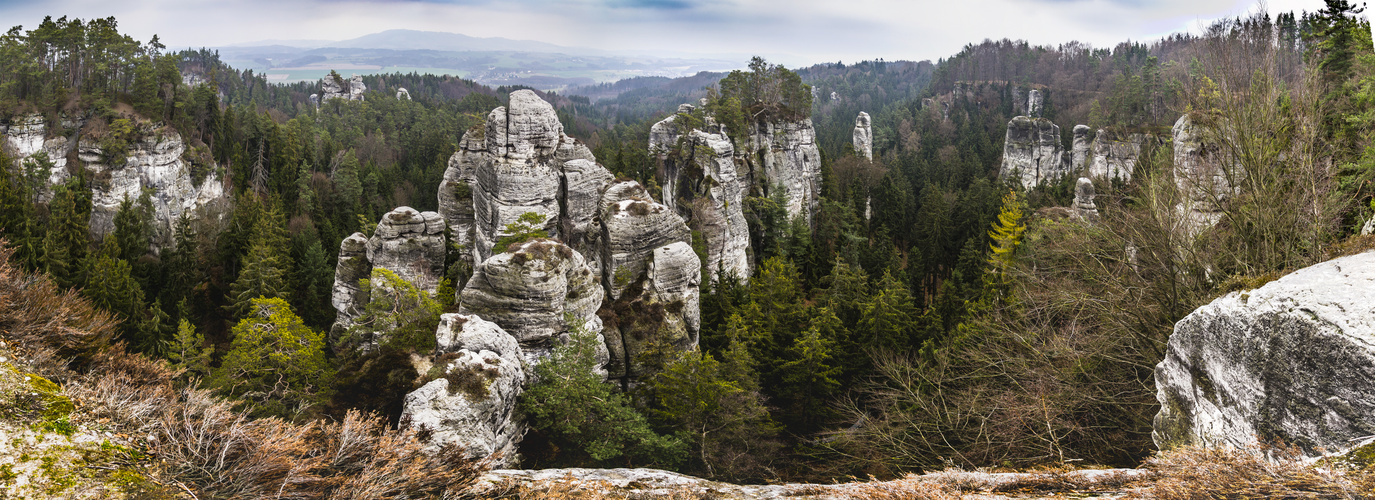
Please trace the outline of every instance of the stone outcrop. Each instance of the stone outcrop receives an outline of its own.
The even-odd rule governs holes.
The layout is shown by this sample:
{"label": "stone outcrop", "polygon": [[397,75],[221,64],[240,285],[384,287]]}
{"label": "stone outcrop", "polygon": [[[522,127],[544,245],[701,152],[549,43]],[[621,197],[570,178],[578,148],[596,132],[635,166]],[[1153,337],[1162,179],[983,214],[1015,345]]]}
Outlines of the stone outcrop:
{"label": "stone outcrop", "polygon": [[[498,107],[489,114],[482,137],[483,147],[477,150],[475,132],[470,130],[464,140],[465,147],[456,154],[457,161],[451,160],[451,165],[471,165],[473,169],[471,188],[474,209],[472,247],[474,262],[482,262],[491,256],[491,249],[501,237],[508,236],[504,230],[526,213],[535,213],[545,218],[543,229],[552,237],[564,238],[582,247],[581,237],[561,234],[560,227],[566,227],[575,232],[590,229],[587,221],[578,217],[589,213],[585,204],[578,207],[581,211],[569,216],[573,219],[564,224],[561,195],[583,201],[599,198],[600,190],[613,176],[597,163],[587,147],[564,133],[553,107],[528,89],[511,93],[509,106]],[[446,178],[464,179],[465,172],[446,173]]]}
{"label": "stone outcrop", "polygon": [[870,115],[866,112],[860,112],[856,119],[852,140],[856,155],[861,156],[867,160],[872,160],[872,152],[873,136]]}
{"label": "stone outcrop", "polygon": [[1202,307],[1178,322],[1169,340],[1166,357],[1156,368],[1155,377],[1161,409],[1155,418],[1153,438],[1162,449],[1184,444],[1243,447],[1259,443],[1293,445],[1311,455],[1339,451],[1354,444],[1354,439],[1375,434],[1375,354],[1375,251],[1324,262],[1295,272],[1254,290],[1232,292]]}
{"label": "stone outcrop", "polygon": [[609,187],[602,199],[603,243],[601,255],[604,285],[611,303],[599,314],[604,318],[606,344],[610,354],[608,369],[611,377],[633,377],[640,374],[634,361],[655,342],[686,351],[696,346],[700,329],[700,292],[701,262],[691,246],[691,233],[681,218],[666,206],[654,202],[636,181],[621,181]]}
{"label": "stone outcrop", "polygon": [[112,160],[98,141],[80,135],[82,121],[64,121],[61,128],[73,131],[70,137],[47,137],[51,128],[41,115],[28,115],[7,128],[4,145],[17,156],[15,168],[22,168],[23,163],[42,152],[53,165],[48,176],[48,184],[39,197],[41,202],[51,199],[52,187],[70,178],[69,158],[75,154],[80,166],[91,173],[92,209],[89,229],[93,237],[102,238],[114,230],[113,219],[125,199],[136,202],[147,192],[153,211],[153,243],[158,249],[172,244],[175,223],[183,215],[203,219],[218,220],[229,211],[229,199],[213,166],[206,167],[210,171],[197,186],[192,177],[191,164],[184,158],[187,148],[179,133],[170,128],[151,129],[145,125],[137,125],[127,151]]}
{"label": "stone outcrop", "polygon": [[1076,187],[1075,198],[1071,207],[1076,217],[1083,220],[1092,221],[1096,221],[1099,214],[1094,200],[1096,193],[1092,180],[1082,177],[1077,180]]}
{"label": "stone outcrop", "polygon": [[1041,91],[1033,89],[1028,92],[1027,107],[1026,111],[1028,116],[1034,119],[1042,118],[1044,103],[1044,97]]}
{"label": "stone outcrop", "polygon": [[336,320],[331,332],[331,338],[337,339],[343,331],[352,325],[354,319],[361,315],[363,307],[367,305],[370,295],[361,285],[361,280],[371,278],[372,266],[367,257],[368,243],[367,237],[361,233],[355,233],[341,241],[332,292],[331,302],[336,311]]}
{"label": "stone outcrop", "polygon": [[382,217],[367,244],[367,258],[373,267],[386,269],[431,295],[435,294],[443,274],[446,253],[445,222],[436,212],[419,212],[409,207],[399,207],[389,212]]}
{"label": "stone outcrop", "polygon": [[1087,170],[1091,155],[1092,150],[1091,143],[1089,139],[1090,127],[1081,124],[1074,127],[1072,133],[1072,142],[1070,172],[1077,175],[1084,175]]}
{"label": "stone outcrop", "polygon": [[521,349],[516,340],[499,326],[475,315],[443,314],[436,332],[437,356],[424,378],[429,381],[406,396],[401,419],[403,426],[423,431],[431,448],[449,444],[461,446],[468,458],[479,459],[493,457],[496,466],[509,466],[517,461],[517,445],[526,431],[515,410],[517,400],[527,379]]}
{"label": "stone outcrop", "polygon": [[395,97],[399,100],[411,100],[409,92],[404,88],[399,88]]}
{"label": "stone outcrop", "polygon": [[750,243],[747,224],[743,211],[749,180],[737,171],[734,148],[723,127],[706,127],[710,130],[682,130],[671,117],[651,127],[650,150],[659,159],[663,190],[661,198],[664,204],[683,216],[692,230],[700,233],[706,248],[705,264],[713,280],[723,273],[747,279],[751,272],[747,254]]}
{"label": "stone outcrop", "polygon": [[820,151],[815,141],[815,132],[811,120],[807,118],[799,121],[774,121],[757,122],[751,126],[740,147],[735,151],[738,164],[742,163],[748,167],[750,183],[760,193],[767,196],[779,188],[787,198],[788,217],[802,217],[809,223],[820,202],[820,190],[821,174]]}
{"label": "stone outcrop", "polygon": [[322,90],[319,100],[323,102],[332,99],[358,100],[359,101],[364,100],[367,88],[360,75],[353,75],[350,79],[346,81],[327,76],[321,80]]}
{"label": "stone outcrop", "polygon": [[1044,118],[1031,118],[1024,115],[1013,118],[1008,124],[1000,173],[1000,177],[1018,179],[1024,188],[1031,188],[1044,182],[1048,182],[1068,174],[1069,165],[1063,161],[1059,126]]}
{"label": "stone outcrop", "polygon": [[583,256],[566,245],[552,239],[533,239],[491,257],[477,267],[473,276],[459,295],[460,313],[478,315],[499,325],[521,344],[527,363],[537,364],[551,353],[555,341],[567,335],[574,326],[568,323],[567,318],[580,322],[587,331],[598,334],[600,362],[604,365],[607,360],[601,320],[596,313],[601,306],[604,294],[599,277],[593,273]]}
{"label": "stone outcrop", "polygon": [[461,254],[471,263],[475,223],[473,190],[476,183],[476,172],[479,163],[483,161],[486,150],[484,135],[485,129],[476,128],[465,133],[456,152],[450,158],[438,190],[438,211],[449,226],[454,243],[467,250]]}
{"label": "stone outcrop", "polygon": [[[336,311],[336,318],[330,333],[331,342],[337,348],[341,348],[340,340],[373,299],[373,293],[360,282],[365,279],[372,280],[373,286],[379,286],[377,271],[384,269],[415,286],[419,290],[433,297],[437,292],[444,270],[446,251],[445,222],[436,212],[419,212],[409,207],[400,207],[389,212],[382,217],[370,238],[360,233],[355,233],[342,241],[337,262],[331,302]],[[364,338],[358,347],[367,350],[375,347],[379,338]]]}
{"label": "stone outcrop", "polygon": [[1221,219],[1221,213],[1218,204],[1232,195],[1233,189],[1228,180],[1227,164],[1219,147],[1205,139],[1203,130],[1188,113],[1178,119],[1172,128],[1174,176],[1177,188],[1182,195],[1180,205],[1176,208],[1184,218],[1189,232],[1193,235],[1213,226]]}
{"label": "stone outcrop", "polygon": [[1096,134],[1091,146],[1092,160],[1088,168],[1088,175],[1094,178],[1117,179],[1124,181],[1130,181],[1142,151],[1143,146],[1148,140],[1146,135],[1138,133],[1129,134],[1124,138],[1100,128]]}

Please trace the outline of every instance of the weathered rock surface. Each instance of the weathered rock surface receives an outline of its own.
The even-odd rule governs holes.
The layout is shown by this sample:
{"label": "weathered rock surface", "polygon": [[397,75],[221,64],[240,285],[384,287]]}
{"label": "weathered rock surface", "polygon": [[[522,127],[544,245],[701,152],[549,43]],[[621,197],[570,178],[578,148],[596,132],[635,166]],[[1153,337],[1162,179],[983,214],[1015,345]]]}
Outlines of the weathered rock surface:
{"label": "weathered rock surface", "polygon": [[857,118],[852,138],[854,150],[856,154],[868,160],[872,160],[872,152],[873,136],[870,115],[866,112],[860,112]]}
{"label": "weathered rock surface", "polygon": [[368,238],[361,233],[355,233],[341,241],[333,287],[331,302],[336,311],[336,320],[331,332],[331,339],[337,339],[343,331],[353,324],[353,320],[359,316],[370,299],[370,295],[361,285],[361,280],[371,278],[372,266],[367,257]]}
{"label": "weathered rock surface", "polygon": [[598,314],[603,317],[604,333],[610,356],[608,368],[611,377],[633,377],[641,374],[635,362],[645,350],[656,343],[684,350],[696,347],[700,328],[700,298],[701,262],[691,246],[691,233],[680,217],[666,206],[654,202],[636,181],[622,181],[609,187],[602,199],[603,243],[601,255],[604,285],[611,303]]}
{"label": "weathered rock surface", "polygon": [[48,175],[48,185],[39,198],[42,202],[51,199],[52,187],[67,180],[70,176],[67,163],[69,154],[75,150],[81,166],[92,174],[92,210],[89,229],[93,237],[101,238],[114,230],[113,219],[124,199],[136,202],[145,192],[149,194],[153,210],[153,245],[160,248],[172,244],[175,222],[184,214],[194,218],[217,220],[229,211],[229,199],[219,178],[211,171],[198,186],[193,183],[190,166],[184,158],[186,146],[180,135],[170,127],[151,130],[140,127],[126,154],[115,162],[108,162],[98,142],[79,136],[80,122],[63,122],[62,128],[74,131],[70,137],[45,138],[51,127],[41,115],[29,115],[8,128],[5,143],[16,154],[16,168],[22,168],[24,161],[41,152],[54,164]]}
{"label": "weathered rock surface", "polygon": [[1088,176],[1095,178],[1118,179],[1124,181],[1130,181],[1137,163],[1141,155],[1143,144],[1148,140],[1146,135],[1138,133],[1129,134],[1124,138],[1100,128],[1096,134],[1091,146],[1092,154],[1092,161],[1088,170]]}
{"label": "weathered rock surface", "polygon": [[1072,207],[1076,216],[1081,219],[1091,221],[1097,220],[1098,212],[1094,199],[1096,192],[1092,180],[1082,177],[1077,180],[1076,187],[1076,192]]}
{"label": "weathered rock surface", "polygon": [[1062,157],[1059,126],[1046,119],[1020,116],[1013,118],[1008,124],[1005,141],[1000,177],[1011,177],[1019,180],[1024,188],[1031,188],[1044,182],[1048,182],[1067,174],[1069,166],[1063,162]]}
{"label": "weathered rock surface", "polygon": [[[480,155],[466,147],[459,153],[474,157],[472,192],[474,209],[473,251],[475,263],[490,258],[492,246],[505,234],[505,228],[526,213],[536,213],[545,218],[543,229],[552,237],[565,237],[560,232],[561,226],[579,230],[587,226],[586,220],[575,220],[564,223],[560,196],[565,194],[565,186],[570,186],[577,201],[596,199],[600,193],[596,183],[610,180],[611,175],[598,165],[587,147],[564,133],[553,107],[528,89],[511,93],[509,106],[495,108],[489,115],[484,133],[484,150]],[[581,213],[572,215],[574,219],[587,213],[586,207],[580,205]],[[576,160],[585,160],[592,164],[576,163],[569,167]],[[457,164],[464,165],[466,159],[460,158]],[[461,171],[451,177],[463,178]],[[465,143],[477,140],[465,138]],[[571,172],[572,184],[567,184]],[[582,244],[576,237],[572,242]]]}
{"label": "weathered rock surface", "polygon": [[1044,103],[1044,97],[1041,91],[1033,89],[1028,92],[1027,107],[1027,116],[1034,118],[1042,118]]}
{"label": "weathered rock surface", "polygon": [[706,248],[706,265],[713,280],[724,273],[747,279],[751,272],[747,253],[750,243],[748,229],[743,210],[749,179],[738,172],[734,148],[722,126],[708,127],[712,131],[684,130],[676,124],[676,117],[671,117],[653,125],[650,136],[650,151],[659,160],[662,177],[662,201],[684,218],[691,229],[700,233]]}
{"label": "weathered rock surface", "polygon": [[1232,195],[1233,191],[1226,172],[1227,165],[1218,146],[1205,140],[1203,129],[1193,121],[1188,113],[1178,119],[1172,128],[1174,175],[1178,191],[1183,194],[1181,203],[1177,208],[1184,218],[1191,234],[1196,234],[1216,224],[1221,217],[1219,203]]}
{"label": "weathered rock surface", "polygon": [[475,315],[443,314],[436,332],[439,355],[425,377],[431,380],[406,396],[401,419],[404,426],[428,432],[430,446],[434,448],[447,444],[460,445],[469,458],[479,459],[495,456],[494,463],[504,467],[516,462],[518,444],[526,429],[514,410],[526,378],[521,349],[516,340],[499,326]]}
{"label": "weathered rock surface", "polygon": [[820,151],[816,143],[812,122],[809,118],[798,121],[764,122],[754,123],[741,146],[736,152],[737,164],[744,163],[749,169],[750,185],[755,186],[764,195],[772,194],[775,189],[781,189],[788,199],[787,209],[790,217],[802,217],[809,223],[820,202],[820,188],[821,176]]}
{"label": "weathered rock surface", "polygon": [[600,260],[595,257],[598,253],[604,233],[600,225],[599,212],[604,192],[609,184],[614,180],[614,176],[605,168],[591,160],[579,158],[564,162],[561,193],[562,209],[559,233],[566,244],[590,258],[589,262],[595,274],[600,274]]}
{"label": "weathered rock surface", "polygon": [[[438,212],[448,224],[456,244],[468,249],[472,249],[474,234],[474,206],[473,189],[476,182],[476,170],[486,152],[485,129],[475,128],[465,133],[460,142],[458,150],[450,158],[438,191]],[[468,257],[472,255],[468,252],[464,252]]]}
{"label": "weathered rock surface", "polygon": [[334,99],[357,100],[364,100],[364,94],[367,89],[360,75],[353,75],[348,81],[338,80],[331,77],[327,76],[321,80],[322,90],[320,101]]}
{"label": "weathered rock surface", "polygon": [[1161,449],[1186,444],[1245,447],[1259,443],[1295,445],[1310,455],[1339,451],[1353,444],[1355,439],[1375,434],[1375,338],[1375,251],[1327,261],[1298,271],[1253,290],[1232,292],[1202,307],[1178,322],[1169,340],[1166,357],[1156,368],[1157,395],[1162,407],[1154,422],[1153,439]]}
{"label": "weathered rock surface", "polygon": [[460,313],[479,315],[499,325],[520,342],[526,361],[533,365],[550,354],[555,341],[567,335],[573,327],[566,320],[567,315],[582,323],[586,330],[597,334],[600,347],[599,358],[603,366],[607,360],[601,319],[596,315],[604,296],[599,277],[592,272],[583,256],[566,245],[552,239],[535,239],[493,256],[478,266],[473,276],[460,295]]}
{"label": "weathered rock surface", "polygon": [[1087,170],[1089,161],[1091,157],[1091,143],[1088,137],[1091,129],[1086,125],[1075,125],[1072,132],[1073,136],[1072,144],[1070,173],[1077,175],[1084,175]]}
{"label": "weathered rock surface", "polygon": [[[1055,473],[941,471],[920,475],[911,475],[891,481],[857,481],[833,484],[801,484],[740,485],[715,481],[657,469],[637,468],[600,469],[569,468],[562,469],[526,470],[500,469],[490,471],[479,478],[469,492],[478,497],[490,496],[522,486],[536,490],[555,486],[574,487],[580,491],[599,492],[609,497],[654,499],[707,498],[727,500],[855,500],[871,498],[922,498],[1019,499],[1064,498],[1065,491],[1035,492],[1038,485],[1077,485],[1082,489],[1072,492],[1073,498],[1122,498],[1122,485],[1134,479],[1148,477],[1148,471],[1141,469],[1089,469]],[[1028,490],[1022,493],[1002,492]]]}
{"label": "weathered rock surface", "polygon": [[409,207],[399,207],[389,212],[382,217],[367,244],[367,258],[373,267],[387,269],[424,291],[432,295],[436,293],[444,271],[445,249],[444,219],[434,212],[419,212]]}
{"label": "weathered rock surface", "polygon": [[404,88],[399,88],[395,97],[399,100],[411,100],[409,92]]}

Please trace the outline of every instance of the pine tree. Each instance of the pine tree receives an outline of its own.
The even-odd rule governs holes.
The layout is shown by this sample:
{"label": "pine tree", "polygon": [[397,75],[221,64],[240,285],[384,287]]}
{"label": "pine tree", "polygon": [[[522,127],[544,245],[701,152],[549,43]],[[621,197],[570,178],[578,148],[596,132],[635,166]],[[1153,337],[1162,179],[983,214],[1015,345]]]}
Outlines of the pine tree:
{"label": "pine tree", "polygon": [[992,229],[988,233],[989,237],[993,240],[990,246],[992,252],[988,261],[992,268],[991,272],[998,275],[1005,275],[1011,268],[1017,250],[1022,243],[1022,237],[1026,229],[1023,219],[1023,211],[1024,203],[1015,191],[1010,191],[1003,198],[998,220],[992,225]]}
{"label": "pine tree", "polygon": [[310,415],[312,408],[327,400],[331,369],[325,355],[324,339],[322,334],[307,327],[284,300],[277,298],[255,298],[250,300],[246,315],[232,330],[232,342],[210,384],[229,394],[252,403],[251,413],[257,417],[274,416],[290,418],[304,418]]}
{"label": "pine tree", "polygon": [[238,277],[231,286],[229,307],[236,317],[244,317],[250,310],[252,301],[260,297],[288,299],[290,291],[287,285],[286,273],[290,266],[290,259],[286,252],[288,248],[288,240],[278,212],[275,207],[269,207],[256,220],[253,227],[250,247],[242,262],[242,269]]}
{"label": "pine tree", "polygon": [[90,192],[79,176],[57,188],[49,205],[50,221],[47,232],[42,243],[43,264],[44,270],[50,274],[59,285],[66,287],[78,287],[84,284],[85,278],[82,266],[86,258],[89,244],[88,229],[91,209]]}
{"label": "pine tree", "polygon": [[177,330],[169,345],[166,356],[174,368],[184,370],[183,378],[204,377],[210,374],[210,363],[214,348],[204,346],[204,338],[187,319],[183,319],[179,321]]}

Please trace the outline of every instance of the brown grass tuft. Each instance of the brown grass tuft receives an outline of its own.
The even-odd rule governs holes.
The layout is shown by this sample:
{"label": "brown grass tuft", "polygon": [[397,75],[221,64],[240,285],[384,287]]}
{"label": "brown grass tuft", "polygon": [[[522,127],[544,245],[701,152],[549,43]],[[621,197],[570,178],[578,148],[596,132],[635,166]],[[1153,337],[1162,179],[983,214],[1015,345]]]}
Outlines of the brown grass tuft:
{"label": "brown grass tuft", "polygon": [[1142,466],[1152,473],[1147,479],[1149,486],[1137,497],[1165,500],[1192,500],[1232,498],[1295,498],[1340,499],[1370,498],[1374,492],[1368,473],[1351,474],[1347,471],[1318,469],[1297,459],[1297,454],[1272,451],[1268,454],[1262,449],[1209,449],[1197,447],[1184,447],[1154,456]]}

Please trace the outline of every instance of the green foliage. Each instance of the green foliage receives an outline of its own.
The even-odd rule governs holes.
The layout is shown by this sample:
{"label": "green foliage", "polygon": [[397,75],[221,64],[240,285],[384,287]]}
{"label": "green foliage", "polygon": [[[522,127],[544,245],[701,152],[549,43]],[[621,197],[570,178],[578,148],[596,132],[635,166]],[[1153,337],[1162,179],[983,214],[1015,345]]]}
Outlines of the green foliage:
{"label": "green foliage", "polygon": [[284,299],[259,297],[251,300],[247,315],[232,330],[232,344],[210,381],[210,385],[245,401],[254,416],[273,416],[300,419],[310,416],[313,408],[327,399],[331,372],[325,353],[324,335],[307,327]]}
{"label": "green foliage", "polygon": [[287,287],[287,272],[291,266],[290,259],[287,253],[288,241],[278,213],[273,206],[256,218],[252,227],[250,243],[247,254],[242,259],[243,267],[238,277],[231,286],[229,296],[232,302],[229,306],[235,317],[246,317],[255,307],[252,302],[260,297],[275,298],[289,298],[290,291]]}
{"label": "green foliage", "polygon": [[492,249],[493,254],[506,252],[511,246],[520,244],[533,239],[548,237],[548,233],[543,229],[546,217],[535,212],[525,212],[516,221],[506,225],[502,232],[508,235],[499,239]]}
{"label": "green foliage", "polygon": [[575,324],[567,342],[555,348],[552,355],[535,367],[536,381],[520,395],[519,408],[528,416],[531,427],[569,456],[559,457],[560,463],[584,463],[577,459],[585,459],[604,464],[630,464],[668,468],[674,468],[684,460],[685,448],[677,437],[659,435],[652,430],[644,416],[639,413],[624,394],[605,382],[595,373],[597,336]]}
{"label": "green foliage", "polygon": [[350,349],[360,344],[372,350],[383,343],[397,349],[420,353],[429,352],[436,347],[434,335],[443,308],[430,295],[388,269],[373,268],[370,279],[361,283],[368,290],[370,299],[360,316],[354,320],[347,332],[347,337],[338,341],[336,350]]}
{"label": "green foliage", "polygon": [[993,240],[990,244],[992,254],[989,258],[989,263],[992,267],[992,271],[997,274],[1004,274],[1010,269],[1015,257],[1017,250],[1022,243],[1022,237],[1026,229],[1023,212],[1024,203],[1015,191],[1010,191],[1003,198],[1003,205],[998,215],[998,219],[987,235]]}
{"label": "green foliage", "polygon": [[205,345],[204,336],[196,331],[195,327],[184,318],[178,324],[177,331],[170,344],[167,351],[167,358],[173,368],[183,370],[183,378],[203,378],[210,374],[210,364],[214,349]]}

